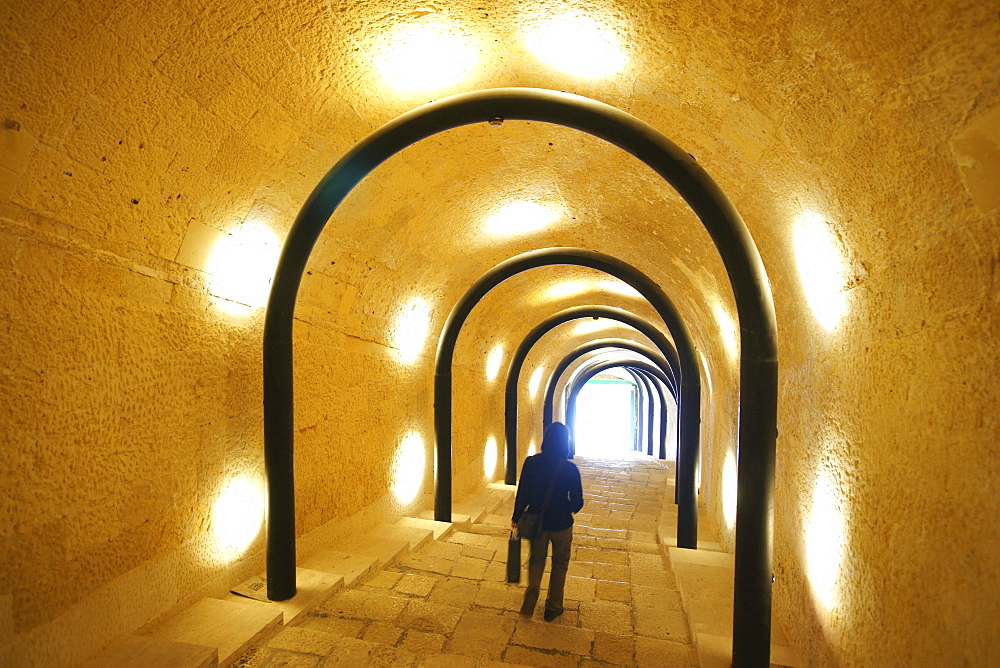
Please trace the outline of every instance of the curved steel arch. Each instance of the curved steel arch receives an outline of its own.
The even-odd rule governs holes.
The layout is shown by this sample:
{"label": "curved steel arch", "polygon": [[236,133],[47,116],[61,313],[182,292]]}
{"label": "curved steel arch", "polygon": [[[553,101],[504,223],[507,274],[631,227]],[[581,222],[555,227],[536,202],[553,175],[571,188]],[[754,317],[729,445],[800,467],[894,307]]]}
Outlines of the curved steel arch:
{"label": "curved steel arch", "polygon": [[[655,389],[660,399],[660,412],[659,431],[660,437],[658,458],[666,460],[666,445],[668,421],[667,401],[665,391],[666,386],[662,379],[658,376],[649,372],[644,372],[640,371],[640,373],[645,373]],[[676,451],[675,453],[675,467],[676,465]]]}
{"label": "curved steel arch", "polygon": [[[655,364],[652,365],[653,371],[631,365],[630,361],[625,361],[626,368],[631,373],[638,373],[646,379],[659,400],[660,417],[658,429],[659,437],[658,459],[666,459],[667,400],[665,395],[662,374]],[[649,447],[647,452],[648,456],[654,456],[652,426],[649,438]],[[653,415],[651,411],[648,419],[653,420]]]}
{"label": "curved steel arch", "polygon": [[[454,352],[462,326],[477,303],[492,289],[508,278],[531,269],[559,264],[580,266],[599,270],[622,280],[637,290],[650,304],[661,318],[674,339],[674,343],[663,348],[662,353],[680,373],[680,391],[682,447],[682,461],[678,466],[678,486],[685,501],[682,507],[691,511],[686,514],[679,510],[679,535],[684,537],[682,546],[694,548],[697,544],[697,492],[695,481],[698,457],[700,418],[700,383],[698,365],[686,326],[671,301],[658,285],[638,270],[617,258],[589,250],[569,248],[552,248],[520,254],[494,267],[477,280],[466,292],[451,311],[440,336],[435,369],[434,406],[438,469],[437,484],[435,488],[435,520],[450,521],[451,515],[452,378],[451,374]],[[507,463],[505,479],[508,485],[516,483],[516,390],[516,373],[511,376],[515,367],[519,370],[524,360],[520,351],[514,355],[507,379]],[[514,415],[514,427],[510,427],[510,414]]]}
{"label": "curved steel arch", "polygon": [[[644,357],[658,368],[662,375],[657,378],[667,389],[677,404],[677,394],[672,376],[672,370],[663,358],[656,357],[654,353],[646,348],[631,341],[619,339],[604,339],[583,346],[565,357],[554,370],[547,383],[543,406],[543,426],[547,426],[553,421],[555,395],[560,379],[574,362],[584,355],[601,350],[609,350],[622,349],[636,353]],[[661,436],[660,443],[661,458],[665,459],[667,415],[662,413],[660,423]]]}
{"label": "curved steel arch", "polygon": [[[525,337],[512,356],[506,381],[505,394],[505,429],[507,458],[505,480],[506,484],[515,484],[517,460],[518,388],[521,371],[525,361],[533,346],[550,330],[569,321],[586,318],[607,318],[630,325],[649,338],[667,360],[676,361],[678,356],[672,345],[663,333],[645,321],[624,310],[610,307],[586,306],[568,309],[554,315],[537,325]],[[685,535],[685,547],[689,546],[692,539],[697,544],[697,499],[687,496],[678,507],[678,535]],[[685,461],[697,461],[696,446],[694,452],[684,451],[684,457],[691,457]],[[693,439],[685,431],[682,444],[689,447]],[[694,484],[694,465],[691,469],[691,483]],[[690,423],[686,423],[680,429],[687,429]],[[682,394],[681,405],[684,400]]]}
{"label": "curved steel arch", "polygon": [[499,118],[553,123],[581,130],[616,145],[644,162],[673,186],[701,220],[720,253],[735,296],[741,333],[738,501],[736,532],[733,665],[768,665],[770,653],[771,586],[775,445],[777,433],[777,336],[773,299],[763,262],[746,225],[722,191],[693,158],[649,125],[609,105],[571,94],[545,90],[508,88],[458,94],[411,110],[373,132],[333,166],[309,196],[286,237],[273,280],[265,318],[263,342],[263,365],[265,464],[268,487],[267,550],[268,598],[283,601],[295,595],[294,431],[292,334],[295,299],[310,253],[329,217],[358,182],[385,160],[412,143],[448,129]]}
{"label": "curved steel arch", "polygon": [[614,368],[625,368],[632,367],[652,372],[656,367],[643,362],[617,360],[598,363],[590,368],[575,380],[569,394],[566,423],[570,429],[571,443],[575,443],[575,429],[576,401],[580,392],[589,380],[603,371]]}
{"label": "curved steel arch", "polygon": [[547,382],[543,405],[543,427],[553,422],[554,408],[554,399],[558,383],[561,377],[574,362],[584,355],[604,348],[613,349],[618,348],[644,355],[658,365],[665,374],[671,374],[665,382],[676,400],[677,396],[675,376],[665,359],[658,359],[650,357],[650,351],[638,344],[624,339],[604,339],[587,344],[567,355],[554,369]]}
{"label": "curved steel arch", "polygon": [[[650,380],[644,375],[636,371],[636,367],[622,364],[622,367],[642,385],[647,398],[646,413],[644,421],[646,430],[646,445],[647,455],[652,455],[653,451],[653,443],[655,435],[653,423],[655,412],[655,405],[653,399],[653,390]],[[664,398],[660,396],[661,403],[665,403]]]}
{"label": "curved steel arch", "polygon": [[[629,359],[620,359],[616,360],[597,360],[586,364],[577,371],[585,376],[593,368],[600,366],[604,368],[622,368],[632,375],[638,390],[641,382],[642,389],[650,398],[650,403],[645,420],[648,429],[646,455],[653,456],[654,423],[652,398],[654,395],[659,399],[660,411],[659,432],[660,436],[659,459],[666,459],[665,447],[667,404],[663,388],[666,384],[667,377],[654,361],[648,361]],[[580,382],[578,378],[574,378],[570,382],[570,392]],[[608,367],[607,364],[615,362],[615,367]],[[570,418],[567,411],[567,425],[569,425]],[[575,448],[571,448],[571,454],[575,454]]]}

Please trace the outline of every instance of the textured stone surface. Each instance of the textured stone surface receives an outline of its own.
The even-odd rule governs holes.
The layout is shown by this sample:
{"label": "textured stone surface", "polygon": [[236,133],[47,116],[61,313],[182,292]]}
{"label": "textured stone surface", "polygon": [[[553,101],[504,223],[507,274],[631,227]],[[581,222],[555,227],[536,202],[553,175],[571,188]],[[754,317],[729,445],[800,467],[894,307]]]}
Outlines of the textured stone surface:
{"label": "textured stone surface", "polygon": [[[624,39],[630,62],[617,76],[590,80],[544,67],[521,43],[521,28],[564,5],[454,2],[417,10],[404,3],[225,3],[11,0],[4,5],[0,94],[0,346],[5,352],[0,397],[4,442],[0,478],[0,564],[10,615],[0,617],[0,664],[67,665],[209,593],[218,595],[262,569],[260,536],[240,556],[219,546],[212,533],[212,505],[230,478],[262,474],[261,310],[234,315],[212,279],[206,246],[246,222],[261,222],[282,237],[324,171],[368,132],[420,103],[462,90],[515,85],[560,89],[608,102],[663,130],[711,174],[741,213],[759,249],[774,294],[780,367],[778,463],[775,496],[775,612],[811,664],[946,664],[997,655],[998,582],[997,403],[996,200],[999,19],[993,3],[860,3],[819,11],[809,2],[587,4],[583,12]],[[595,138],[545,124],[509,121],[499,128],[479,123],[423,141],[389,160],[347,197],[316,245],[295,306],[297,533],[302,538],[332,523],[340,529],[365,509],[404,510],[391,493],[396,449],[411,430],[432,444],[433,344],[458,297],[488,268],[517,253],[547,246],[589,247],[633,263],[670,294],[691,330],[703,376],[703,496],[728,549],[734,538],[724,490],[737,437],[737,360],[724,335],[737,312],[724,268],[708,235],[676,195],[645,167]],[[587,302],[623,306],[655,322],[641,301],[602,289],[546,299],[546,288],[561,281],[594,278],[590,270],[543,268],[505,282],[478,306],[456,351],[454,486],[465,493],[500,475],[483,464],[487,439],[502,441],[502,377],[489,381],[482,370],[494,345],[510,353],[531,326],[558,309]],[[434,91],[391,91],[371,67],[379,47],[400,26],[452,20],[476,43],[481,61],[464,80]],[[844,261],[840,288],[849,309],[831,330],[814,317],[796,267],[796,227],[811,216],[822,221]],[[824,576],[809,562],[811,510],[817,486],[828,487],[844,523],[845,557]],[[481,224],[500,203],[517,196],[549,201],[563,213],[552,227],[521,236],[487,236]],[[413,297],[428,300],[428,337],[413,364],[398,355],[397,319]],[[547,367],[587,338],[566,327],[530,356],[525,371]],[[649,522],[626,508],[606,508],[598,527],[650,532]],[[517,461],[538,434],[540,420],[522,420]],[[429,464],[418,475],[427,494],[434,478]],[[523,387],[522,415],[539,409]]]}

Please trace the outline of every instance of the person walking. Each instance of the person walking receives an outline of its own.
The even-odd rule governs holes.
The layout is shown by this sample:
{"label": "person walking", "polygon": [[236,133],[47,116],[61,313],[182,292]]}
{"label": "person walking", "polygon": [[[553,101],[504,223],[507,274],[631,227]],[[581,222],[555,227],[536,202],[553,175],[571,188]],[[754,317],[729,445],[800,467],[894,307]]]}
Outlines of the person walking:
{"label": "person walking", "polygon": [[537,602],[549,544],[552,544],[552,564],[544,615],[545,621],[552,621],[562,614],[564,589],[571,552],[574,516],[584,506],[580,473],[575,464],[567,460],[569,452],[569,431],[563,423],[553,422],[545,431],[540,453],[525,459],[517,489],[511,526],[515,529],[525,513],[541,513],[541,531],[530,542],[528,582],[520,612],[521,616],[532,617]]}

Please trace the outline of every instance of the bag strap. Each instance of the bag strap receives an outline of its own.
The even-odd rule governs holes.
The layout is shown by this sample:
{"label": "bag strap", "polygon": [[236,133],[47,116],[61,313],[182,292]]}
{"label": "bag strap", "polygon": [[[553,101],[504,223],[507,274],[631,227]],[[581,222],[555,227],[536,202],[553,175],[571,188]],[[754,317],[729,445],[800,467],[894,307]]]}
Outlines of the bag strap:
{"label": "bag strap", "polygon": [[543,517],[552,495],[558,474],[565,459],[560,458],[552,475],[545,499],[539,513]]}

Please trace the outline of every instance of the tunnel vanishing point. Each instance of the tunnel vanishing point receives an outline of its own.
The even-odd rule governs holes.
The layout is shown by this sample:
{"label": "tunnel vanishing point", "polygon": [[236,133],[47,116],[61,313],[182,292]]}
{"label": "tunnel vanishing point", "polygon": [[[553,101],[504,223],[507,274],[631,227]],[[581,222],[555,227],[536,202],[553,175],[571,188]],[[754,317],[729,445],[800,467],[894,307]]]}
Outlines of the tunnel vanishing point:
{"label": "tunnel vanishing point", "polygon": [[721,3],[504,3],[116,2],[108,0],[7,0],[1,4],[0,201],[3,444],[0,465],[0,666],[72,666],[265,572],[270,600],[297,594],[297,566],[337,537],[361,537],[376,524],[424,514],[451,523],[454,503],[497,482],[515,483],[521,461],[538,447],[546,420],[565,418],[586,377],[625,368],[648,404],[641,449],[676,472],[677,546],[693,548],[711,532],[734,561],[733,665],[767,665],[771,620],[809,666],[988,666],[1000,652],[999,440],[1000,18],[994,3]]}

